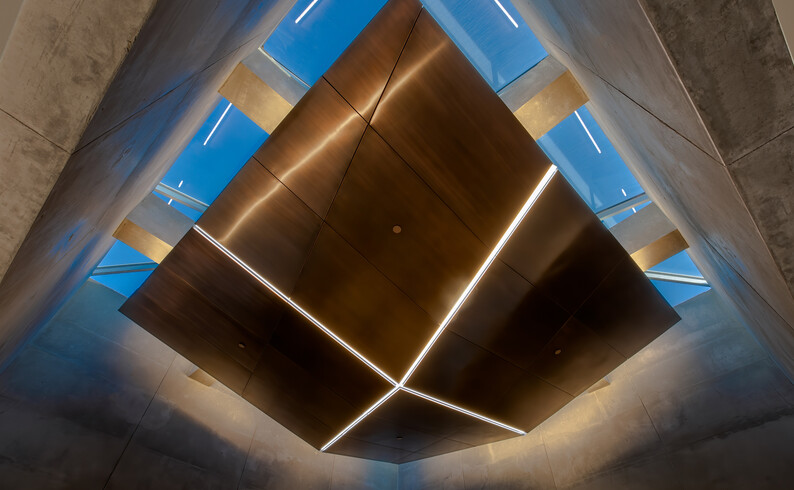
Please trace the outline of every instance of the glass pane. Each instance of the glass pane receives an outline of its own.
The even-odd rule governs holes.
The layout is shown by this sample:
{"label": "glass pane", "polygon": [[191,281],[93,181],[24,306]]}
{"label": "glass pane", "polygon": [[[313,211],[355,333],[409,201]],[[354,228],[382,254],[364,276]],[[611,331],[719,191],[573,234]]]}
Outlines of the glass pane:
{"label": "glass pane", "polygon": [[597,212],[644,192],[641,187],[584,105],[537,141],[547,155],[590,207],[593,211]]}
{"label": "glass pane", "polygon": [[707,286],[700,286],[668,282],[664,281],[652,280],[651,282],[668,302],[670,305],[675,306],[696,296],[707,291],[711,288]]}
{"label": "glass pane", "polygon": [[264,45],[264,49],[276,60],[309,85],[313,85],[325,72],[363,29],[386,2],[386,0],[319,0],[312,6],[313,0],[299,0]]}
{"label": "glass pane", "polygon": [[545,58],[547,54],[537,39],[509,0],[423,0],[423,4],[494,90],[498,91]]}
{"label": "glass pane", "polygon": [[701,274],[697,267],[685,250],[652,267],[651,270],[655,271],[666,272],[690,275],[700,276]]}
{"label": "glass pane", "polygon": [[[128,297],[148,278],[152,271],[147,271],[143,272],[138,272],[92,276],[93,279],[121,294]],[[152,260],[120,241],[116,241],[102,260],[99,265],[102,266],[152,262]]]}
{"label": "glass pane", "polygon": [[[188,145],[174,163],[161,182],[210,205],[234,176],[264,142],[268,135],[239,110],[223,99],[213,111]],[[196,212],[174,201],[172,205],[195,220]]]}

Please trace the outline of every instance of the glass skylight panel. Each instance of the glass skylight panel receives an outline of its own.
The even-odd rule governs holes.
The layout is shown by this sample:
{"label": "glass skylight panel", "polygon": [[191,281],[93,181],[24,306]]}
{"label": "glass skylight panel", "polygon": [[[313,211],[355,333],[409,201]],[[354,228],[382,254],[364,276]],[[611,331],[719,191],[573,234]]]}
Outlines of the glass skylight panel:
{"label": "glass skylight panel", "polygon": [[[135,272],[101,275],[92,276],[93,279],[111,289],[127,297],[134,293],[143,282],[148,278],[152,271],[145,271],[143,272]],[[120,241],[116,241],[100,263],[99,266],[119,265],[147,263],[151,263],[152,260]]]}
{"label": "glass skylight panel", "polygon": [[[710,286],[703,286],[656,280],[651,280],[654,285],[670,304],[674,306],[690,299],[697,295],[709,290]],[[649,269],[652,271],[665,272],[695,276],[701,276],[700,272],[685,250]]]}
{"label": "glass skylight panel", "polygon": [[277,61],[310,86],[316,82],[359,34],[386,2],[386,0],[317,0],[312,7],[313,0],[298,0],[295,5],[264,45],[264,49]]}
{"label": "glass skylight panel", "polygon": [[[207,204],[211,204],[224,188],[264,142],[268,135],[239,110],[224,99],[222,99],[162,180],[162,183]],[[199,212],[175,201],[169,203],[195,221],[200,216]],[[166,202],[172,201],[158,194]]]}
{"label": "glass skylight panel", "polygon": [[499,91],[547,56],[547,53],[509,0],[423,0],[423,4],[441,26],[495,91]]}
{"label": "glass skylight panel", "polygon": [[[644,192],[619,155],[587,109],[584,105],[538,140],[539,145],[594,212],[598,212]],[[629,211],[603,221],[609,228],[635,211]],[[634,209],[639,210],[641,206]]]}

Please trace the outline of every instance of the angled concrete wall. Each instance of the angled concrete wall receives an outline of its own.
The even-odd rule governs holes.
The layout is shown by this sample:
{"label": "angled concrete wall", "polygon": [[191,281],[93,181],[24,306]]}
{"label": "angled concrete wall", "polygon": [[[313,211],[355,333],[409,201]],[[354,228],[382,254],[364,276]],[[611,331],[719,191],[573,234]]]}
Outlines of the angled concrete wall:
{"label": "angled concrete wall", "polygon": [[0,487],[9,489],[60,488],[100,489],[169,488],[209,489],[320,488],[397,488],[397,466],[320,453],[195,367],[117,311],[124,297],[90,280],[80,290],[0,374]]}
{"label": "angled concrete wall", "polygon": [[793,380],[794,376],[794,301],[791,291],[792,240],[794,236],[790,211],[794,206],[792,154],[794,147],[791,131],[794,121],[794,70],[771,1],[623,0],[574,1],[518,0],[514,3],[547,50],[571,70],[591,99],[591,112],[653,201],[664,211],[690,245],[690,254],[712,286],[740,312],[742,318]]}
{"label": "angled concrete wall", "polygon": [[[0,366],[8,362],[18,347],[80,286],[113,243],[112,232],[138,203],[150,193],[220,99],[217,90],[237,63],[263,43],[296,0],[205,0],[129,2],[110,0],[80,0],[73,3],[74,13],[61,1],[31,0],[24,3],[19,22],[24,21],[29,5],[40,3],[52,10],[30,20],[41,28],[16,29],[0,65],[0,206],[0,241],[3,246],[25,237],[0,283]],[[92,53],[106,48],[102,28],[111,29],[120,9],[132,9],[131,3],[148,15],[142,26],[128,26],[129,39],[113,44],[113,54],[128,54],[120,66],[112,66],[109,53]],[[28,63],[30,80],[11,77],[5,67],[17,57],[11,47],[21,30],[26,38],[25,49],[39,49],[33,55],[23,50],[18,56]],[[61,44],[58,30],[37,40],[37,32],[59,22],[67,24],[61,34],[68,39],[73,30],[93,43],[90,48]],[[111,70],[103,84],[91,77],[95,70]],[[70,59],[71,52],[93,54],[86,59]],[[94,91],[84,95],[81,84],[85,78]],[[62,120],[73,108],[78,121]],[[21,126],[16,123],[25,120],[26,110],[33,121]],[[53,131],[53,135],[43,139],[38,132]],[[36,89],[49,86],[43,97]],[[14,234],[10,239],[3,234],[10,228]],[[8,253],[0,253],[0,267]]]}
{"label": "angled concrete wall", "polygon": [[474,488],[597,489],[776,489],[789,487],[794,475],[789,446],[794,434],[794,387],[742,324],[730,312],[712,290],[676,308],[683,320],[645,348],[589,390],[525,436],[399,466],[400,489]]}

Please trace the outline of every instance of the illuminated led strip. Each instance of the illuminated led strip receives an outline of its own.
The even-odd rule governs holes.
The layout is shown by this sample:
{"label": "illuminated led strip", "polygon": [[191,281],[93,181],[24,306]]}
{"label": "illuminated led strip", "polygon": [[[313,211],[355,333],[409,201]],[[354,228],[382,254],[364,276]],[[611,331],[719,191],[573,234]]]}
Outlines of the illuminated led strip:
{"label": "illuminated led strip", "polygon": [[492,424],[521,435],[525,435],[526,432],[476,413],[465,409],[423,393],[406,387],[401,387],[400,389],[411,394],[424,399],[445,407],[478,419],[485,422]]}
{"label": "illuminated led strip", "polygon": [[438,338],[460,309],[477,284],[488,269],[523,219],[556,173],[557,169],[556,165],[551,165],[542,179],[512,222],[464,291],[460,296],[429,341],[401,380],[398,386],[404,386]]}
{"label": "illuminated led strip", "polygon": [[232,106],[232,103],[229,103],[227,107],[219,119],[216,123],[208,136],[202,146],[206,146],[208,142],[211,138],[218,127],[221,123]]}
{"label": "illuminated led strip", "polygon": [[499,0],[494,0],[494,2],[501,10],[511,23],[513,24],[515,28],[518,28],[518,24],[516,22],[501,3]]}
{"label": "illuminated led strip", "polygon": [[585,131],[599,154],[603,153],[602,152],[591,133],[583,121],[578,112],[578,110],[575,110],[574,112],[580,123]]}
{"label": "illuminated led strip", "polygon": [[318,1],[319,0],[313,0],[310,4],[299,16],[295,21],[296,22],[293,23],[298,24],[302,19],[315,5]]}
{"label": "illuminated led strip", "polygon": [[371,413],[384,403],[400,389],[400,388],[396,386],[369,408],[338,434],[319,450],[323,452],[331,446],[348,432]]}
{"label": "illuminated led strip", "polygon": [[392,378],[339,337],[317,320],[301,307],[259,274],[205,231],[197,225],[194,225],[194,229],[218,249],[230,258],[266,287],[326,334],[394,386],[398,385]]}

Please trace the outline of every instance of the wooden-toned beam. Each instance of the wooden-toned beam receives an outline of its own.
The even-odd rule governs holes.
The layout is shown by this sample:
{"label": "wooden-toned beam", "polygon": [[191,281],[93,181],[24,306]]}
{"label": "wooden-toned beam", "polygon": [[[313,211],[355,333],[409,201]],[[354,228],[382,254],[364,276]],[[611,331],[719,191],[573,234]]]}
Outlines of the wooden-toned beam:
{"label": "wooden-toned beam", "polygon": [[160,263],[191,227],[194,223],[190,219],[151,193],[127,216],[113,233],[114,237],[156,262]]}
{"label": "wooden-toned beam", "polygon": [[647,270],[657,264],[688,248],[687,243],[676,228],[654,203],[651,203],[609,229],[612,233],[643,271]]}

